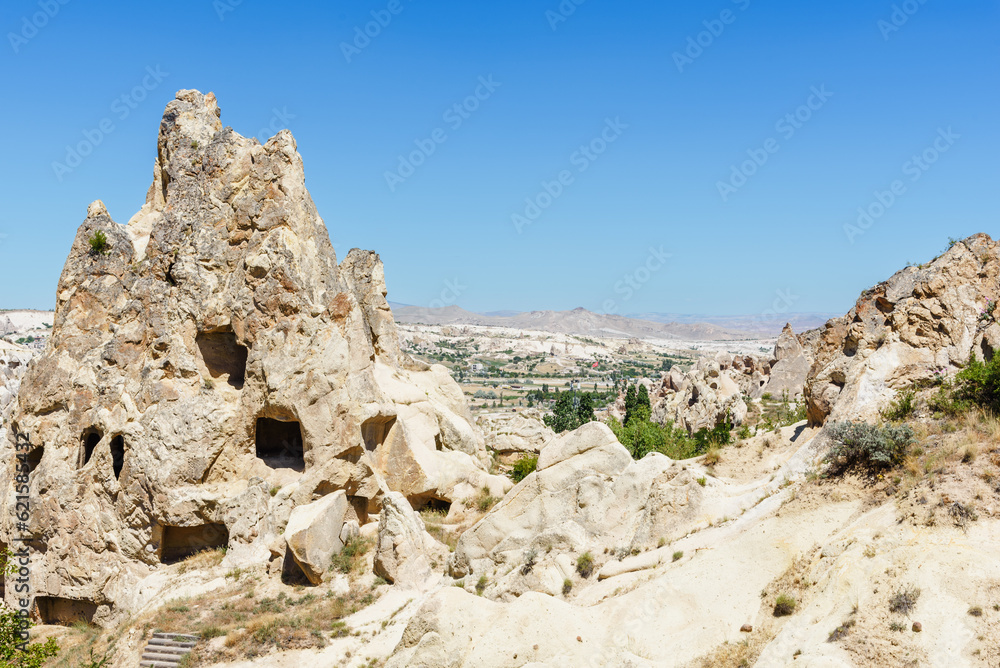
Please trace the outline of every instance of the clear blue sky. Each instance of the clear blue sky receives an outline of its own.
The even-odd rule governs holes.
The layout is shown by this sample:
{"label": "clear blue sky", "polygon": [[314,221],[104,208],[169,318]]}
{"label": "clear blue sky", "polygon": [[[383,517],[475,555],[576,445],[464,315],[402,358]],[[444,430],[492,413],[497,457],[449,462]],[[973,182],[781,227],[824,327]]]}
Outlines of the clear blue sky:
{"label": "clear blue sky", "polygon": [[[800,0],[687,2],[586,0],[558,22],[559,1],[435,2],[428,0],[263,3],[259,0],[180,0],[169,3],[6,0],[2,8],[3,159],[0,163],[0,307],[50,309],[64,258],[90,201],[101,198],[121,224],[141,206],[150,180],[162,107],[183,87],[216,92],[225,124],[248,136],[285,125],[293,131],[305,161],[307,182],[341,259],[351,247],[374,248],[385,261],[390,300],[419,305],[455,303],[472,310],[602,308],[611,301],[616,312],[756,314],[772,306],[778,290],[792,293],[791,311],[845,312],[860,291],[910,262],[924,262],[945,248],[947,238],[997,232],[1000,165],[1000,2],[980,0],[908,0],[905,24],[890,1],[807,3]],[[518,233],[511,219],[565,170],[568,184],[537,219]],[[901,195],[851,244],[844,229],[898,179]],[[385,174],[438,130],[434,153],[392,192]],[[76,167],[57,175],[53,165],[104,121],[114,126]],[[739,189],[719,191],[750,150],[768,159]],[[343,53],[374,12],[392,18],[364,48]],[[948,150],[925,168],[906,163],[936,142]],[[594,160],[576,151],[602,136],[615,139]],[[479,89],[467,119],[446,111]],[[675,57],[705,33],[689,62]],[[651,246],[672,256],[649,263]],[[807,121],[775,125],[796,111]],[[639,286],[627,299],[626,274]],[[831,98],[809,97],[824,86]]]}

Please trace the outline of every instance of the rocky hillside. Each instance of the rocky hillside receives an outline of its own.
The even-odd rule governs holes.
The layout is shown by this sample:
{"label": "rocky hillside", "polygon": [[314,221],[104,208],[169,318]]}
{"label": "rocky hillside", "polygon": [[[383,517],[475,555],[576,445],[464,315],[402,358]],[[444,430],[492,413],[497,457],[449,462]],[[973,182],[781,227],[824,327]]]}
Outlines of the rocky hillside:
{"label": "rocky hillside", "polygon": [[809,374],[806,392],[811,423],[819,425],[829,419],[874,419],[900,391],[918,382],[933,380],[935,376],[948,376],[967,363],[970,356],[991,358],[1000,343],[1000,327],[993,312],[1000,297],[1000,245],[984,233],[953,244],[945,253],[925,265],[908,267],[861,295],[851,312],[830,322],[822,328],[813,354],[815,362]]}

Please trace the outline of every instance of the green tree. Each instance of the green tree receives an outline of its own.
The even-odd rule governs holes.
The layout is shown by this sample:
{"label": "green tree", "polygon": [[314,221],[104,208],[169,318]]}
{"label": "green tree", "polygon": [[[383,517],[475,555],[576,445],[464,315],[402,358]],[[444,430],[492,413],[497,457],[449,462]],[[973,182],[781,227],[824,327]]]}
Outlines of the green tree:
{"label": "green tree", "polygon": [[628,426],[635,412],[637,398],[636,397],[636,390],[634,386],[629,385],[625,394],[625,413],[624,424]]}
{"label": "green tree", "polygon": [[589,393],[582,393],[576,410],[577,420],[577,426],[579,426],[595,420],[593,396]]}
{"label": "green tree", "polygon": [[558,395],[553,411],[553,415],[545,416],[543,419],[545,423],[557,433],[561,433],[565,431],[572,430],[579,426],[577,413],[573,405],[573,399],[571,393],[567,392],[563,392]]}

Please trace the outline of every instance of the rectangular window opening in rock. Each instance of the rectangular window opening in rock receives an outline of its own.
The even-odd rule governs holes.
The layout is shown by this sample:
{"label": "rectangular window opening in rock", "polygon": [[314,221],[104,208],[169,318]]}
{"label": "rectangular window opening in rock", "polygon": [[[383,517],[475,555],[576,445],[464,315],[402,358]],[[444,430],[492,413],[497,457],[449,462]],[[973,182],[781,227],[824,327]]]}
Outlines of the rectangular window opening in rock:
{"label": "rectangular window opening in rock", "polygon": [[237,342],[235,333],[230,331],[202,332],[197,333],[196,340],[204,367],[204,371],[214,380],[227,383],[237,389],[242,389],[245,382],[248,349]]}
{"label": "rectangular window opening in rock", "polygon": [[385,442],[396,423],[396,416],[376,416],[365,421],[362,425],[362,437],[365,444],[365,448],[370,452],[374,451]]}
{"label": "rectangular window opening in rock", "polygon": [[305,470],[303,441],[300,424],[296,421],[282,421],[270,418],[260,417],[256,422],[254,439],[256,456],[271,468],[289,468],[300,472]]}
{"label": "rectangular window opening in rock", "polygon": [[218,549],[227,547],[229,540],[229,532],[224,524],[209,523],[201,525],[187,527],[164,525],[160,545],[160,561],[164,564],[172,564],[181,561],[202,551]]}
{"label": "rectangular window opening in rock", "polygon": [[34,616],[40,623],[48,625],[61,625],[68,626],[78,622],[83,622],[91,625],[98,606],[91,601],[49,596],[36,596],[34,600]]}

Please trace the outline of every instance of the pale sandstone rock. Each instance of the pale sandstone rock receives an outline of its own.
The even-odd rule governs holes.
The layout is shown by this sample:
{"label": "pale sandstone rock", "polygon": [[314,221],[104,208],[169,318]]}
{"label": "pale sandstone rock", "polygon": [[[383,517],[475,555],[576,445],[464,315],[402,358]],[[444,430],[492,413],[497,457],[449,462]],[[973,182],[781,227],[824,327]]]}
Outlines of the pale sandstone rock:
{"label": "pale sandstone rock", "polygon": [[348,510],[349,505],[346,495],[341,489],[312,503],[297,507],[291,512],[284,533],[285,541],[295,561],[309,580],[318,585],[330,568],[332,556],[340,551],[344,545],[341,536]]}
{"label": "pale sandstone rock", "polygon": [[[341,489],[350,503],[350,518],[362,524],[380,507],[383,490],[397,491],[418,504],[433,498],[449,502],[485,485],[502,492],[511,481],[487,474],[488,455],[457,384],[443,367],[420,365],[400,352],[378,255],[355,249],[339,266],[328,233],[306,189],[302,162],[291,133],[282,130],[264,145],[222,126],[215,96],[185,89],[168,105],[161,123],[152,183],[143,206],[126,227],[113,222],[100,200],[93,203],[77,233],[58,285],[55,319],[47,349],[28,367],[4,445],[8,463],[16,441],[29,446],[34,471],[31,484],[34,594],[96,603],[101,623],[109,623],[142,602],[131,592],[158,567],[163,555],[222,545],[229,548],[229,564],[262,564],[280,556],[282,534],[292,509]],[[98,229],[108,237],[108,252],[92,254],[88,241]],[[9,544],[16,532],[5,510],[0,540]],[[13,468],[7,465],[0,481],[10,491]]]}
{"label": "pale sandstone rock", "polygon": [[844,317],[832,320],[821,330],[815,349],[815,361],[809,373],[805,392],[811,424],[823,424],[827,419],[873,420],[904,389],[919,381],[929,380],[937,373],[953,373],[973,355],[982,358],[993,354],[1000,335],[994,321],[979,319],[988,299],[995,301],[1000,297],[1000,250],[997,243],[985,234],[978,234],[956,244],[942,255],[923,267],[909,267],[862,294],[854,308]]}
{"label": "pale sandstone rock", "polygon": [[379,523],[376,553],[374,563],[375,573],[390,582],[407,586],[426,587],[434,581],[433,564],[439,561],[443,564],[447,556],[447,549],[427,533],[423,522],[401,493],[392,492],[383,497],[382,511]]}
{"label": "pale sandstone rock", "polygon": [[556,436],[555,432],[544,423],[537,414],[532,413],[528,411],[519,413],[482,416],[479,420],[488,447],[503,454],[520,453],[531,453],[538,454],[544,446]]}

